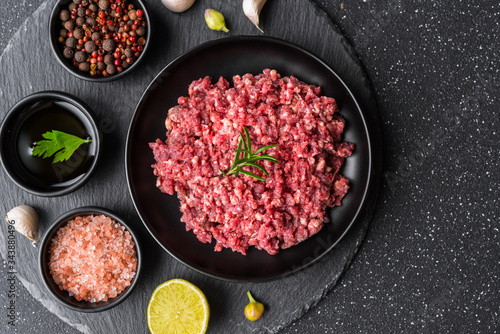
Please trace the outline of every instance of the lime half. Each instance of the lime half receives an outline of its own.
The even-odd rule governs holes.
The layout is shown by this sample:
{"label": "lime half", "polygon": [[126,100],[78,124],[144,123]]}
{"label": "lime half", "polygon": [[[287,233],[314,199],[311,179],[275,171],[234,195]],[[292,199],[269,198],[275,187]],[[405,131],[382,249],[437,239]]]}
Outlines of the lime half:
{"label": "lime half", "polygon": [[210,313],[209,305],[205,296],[199,288],[193,284],[183,279],[173,279],[160,284],[154,291],[150,299],[147,310],[147,318],[149,330],[153,334],[169,334],[174,333],[181,334],[201,334],[206,332],[208,325]]}

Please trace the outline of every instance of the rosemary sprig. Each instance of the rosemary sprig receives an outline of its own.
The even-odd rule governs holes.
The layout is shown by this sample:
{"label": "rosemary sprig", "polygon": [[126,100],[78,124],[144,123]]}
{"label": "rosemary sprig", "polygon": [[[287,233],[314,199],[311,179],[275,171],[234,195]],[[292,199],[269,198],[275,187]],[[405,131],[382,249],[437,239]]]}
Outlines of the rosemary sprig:
{"label": "rosemary sprig", "polygon": [[268,149],[279,146],[279,144],[271,145],[266,146],[259,149],[252,153],[252,146],[249,134],[246,128],[244,126],[243,128],[245,135],[244,138],[243,133],[239,132],[240,136],[240,140],[237,147],[234,161],[229,171],[225,172],[218,168],[224,176],[233,174],[236,176],[240,173],[249,176],[253,177],[261,181],[265,181],[265,179],[249,171],[241,169],[246,166],[252,166],[259,169],[263,171],[266,176],[270,176],[269,175],[265,168],[257,164],[256,162],[262,160],[270,161],[274,163],[278,163],[277,159],[268,155],[258,155]]}

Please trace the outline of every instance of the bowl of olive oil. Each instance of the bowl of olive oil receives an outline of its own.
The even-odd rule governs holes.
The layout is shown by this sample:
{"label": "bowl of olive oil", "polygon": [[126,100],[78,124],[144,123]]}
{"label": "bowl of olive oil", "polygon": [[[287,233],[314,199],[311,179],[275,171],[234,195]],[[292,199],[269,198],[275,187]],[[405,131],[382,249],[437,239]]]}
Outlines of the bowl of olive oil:
{"label": "bowl of olive oil", "polygon": [[55,91],[44,91],[27,96],[10,109],[3,121],[0,130],[0,160],[6,172],[13,182],[26,191],[39,196],[62,196],[79,188],[89,179],[99,160],[102,136],[96,125],[95,117],[92,111],[83,101],[69,94]]}

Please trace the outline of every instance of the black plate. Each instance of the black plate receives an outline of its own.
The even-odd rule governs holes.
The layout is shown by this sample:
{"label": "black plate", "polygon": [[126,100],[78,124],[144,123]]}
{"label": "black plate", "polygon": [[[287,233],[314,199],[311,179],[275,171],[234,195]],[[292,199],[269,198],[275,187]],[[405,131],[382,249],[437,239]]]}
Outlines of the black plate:
{"label": "black plate", "polygon": [[[190,51],[173,61],[155,78],[141,98],[131,122],[126,145],[126,166],[129,189],[137,211],[147,228],[160,245],[175,258],[193,269],[213,277],[226,280],[255,282],[280,278],[301,269],[319,259],[335,246],[356,220],[366,200],[367,189],[373,178],[371,174],[372,152],[368,131],[363,114],[356,100],[340,78],[321,60],[301,48],[275,38],[250,36],[237,36],[210,41]],[[163,140],[167,137],[164,124],[169,108],[177,104],[177,97],[188,95],[187,88],[192,81],[210,75],[215,82],[222,75],[231,82],[232,75],[249,73],[256,74],[260,73],[266,68],[276,69],[282,76],[294,76],[307,83],[321,86],[324,95],[334,97],[346,122],[344,139],[356,145],[355,152],[347,159],[341,173],[351,181],[351,187],[341,205],[328,212],[332,222],[325,225],[319,233],[299,244],[274,255],[252,248],[248,250],[246,257],[227,248],[221,252],[214,252],[214,244],[202,244],[191,231],[187,232],[181,218],[177,197],[162,193],[155,185],[156,180],[151,166],[154,162],[153,153],[147,144],[159,138]]]}

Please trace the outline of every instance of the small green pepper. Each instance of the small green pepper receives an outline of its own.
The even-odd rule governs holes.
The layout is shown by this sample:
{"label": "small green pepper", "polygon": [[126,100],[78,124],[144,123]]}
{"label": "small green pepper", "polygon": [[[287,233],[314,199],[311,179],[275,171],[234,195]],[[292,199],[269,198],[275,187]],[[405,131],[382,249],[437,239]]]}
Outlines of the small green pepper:
{"label": "small green pepper", "polygon": [[204,17],[205,15],[205,20],[209,28],[213,30],[220,31],[229,32],[225,24],[225,20],[223,15],[219,12],[213,9],[206,9],[205,12]]}
{"label": "small green pepper", "polygon": [[264,305],[261,303],[256,301],[248,290],[247,294],[250,301],[248,305],[245,308],[244,313],[247,319],[254,321],[258,320],[262,315],[264,311]]}

